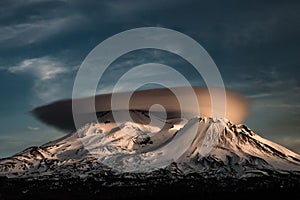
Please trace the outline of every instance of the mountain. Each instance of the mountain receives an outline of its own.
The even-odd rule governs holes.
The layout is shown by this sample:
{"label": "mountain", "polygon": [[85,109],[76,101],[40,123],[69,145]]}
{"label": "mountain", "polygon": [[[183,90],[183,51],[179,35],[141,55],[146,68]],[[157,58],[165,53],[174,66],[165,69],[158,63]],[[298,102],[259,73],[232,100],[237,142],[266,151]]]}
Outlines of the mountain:
{"label": "mountain", "polygon": [[161,119],[154,116],[150,116],[147,112],[136,110],[130,111],[133,121],[125,121],[118,124],[114,122],[112,112],[102,112],[98,123],[87,123],[78,130],[64,137],[37,147],[31,147],[10,157],[0,160],[0,176],[11,178],[36,178],[40,179],[63,178],[101,178],[109,176],[120,176],[126,174],[131,177],[137,177],[141,179],[144,177],[159,176],[166,173],[175,176],[187,176],[191,174],[196,174],[202,177],[217,177],[240,178],[267,176],[271,176],[275,174],[300,174],[300,156],[282,146],[263,138],[244,125],[235,125],[228,120],[205,117],[193,118],[189,120],[169,117],[160,129]]}

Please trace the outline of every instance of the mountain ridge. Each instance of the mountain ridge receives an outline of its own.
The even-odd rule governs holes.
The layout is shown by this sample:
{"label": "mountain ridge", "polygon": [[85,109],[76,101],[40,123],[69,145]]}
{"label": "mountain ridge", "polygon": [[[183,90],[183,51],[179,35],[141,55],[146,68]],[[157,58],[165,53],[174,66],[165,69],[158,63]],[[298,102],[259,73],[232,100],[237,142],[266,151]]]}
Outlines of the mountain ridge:
{"label": "mountain ridge", "polygon": [[[64,137],[37,147],[30,147],[11,157],[0,159],[0,176],[13,178],[44,177],[77,177],[86,178],[105,173],[117,175],[126,173],[137,174],[153,174],[162,169],[169,170],[178,174],[185,175],[191,173],[196,173],[204,175],[211,174],[211,176],[236,177],[240,178],[248,176],[269,175],[273,173],[300,173],[300,156],[284,147],[261,137],[245,125],[236,125],[225,119],[199,117],[188,120],[184,119],[167,119],[161,130],[153,125],[149,125],[149,116],[140,111],[132,111],[131,114],[135,120],[139,118],[138,122],[124,122],[119,126],[113,122],[111,113],[107,113],[97,122],[88,123],[78,130]],[[172,147],[171,142],[182,144],[182,139],[191,141],[190,146],[181,154],[182,150],[165,148]],[[187,131],[198,125],[195,138],[188,138]],[[168,153],[178,154],[177,159],[168,158]],[[167,164],[156,162],[162,157],[167,159],[161,161]]]}

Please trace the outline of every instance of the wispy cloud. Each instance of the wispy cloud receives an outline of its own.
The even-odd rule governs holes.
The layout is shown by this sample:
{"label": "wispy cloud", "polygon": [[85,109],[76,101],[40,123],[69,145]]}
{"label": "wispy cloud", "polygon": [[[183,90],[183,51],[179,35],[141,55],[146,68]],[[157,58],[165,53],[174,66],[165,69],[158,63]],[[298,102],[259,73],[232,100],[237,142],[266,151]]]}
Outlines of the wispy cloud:
{"label": "wispy cloud", "polygon": [[81,20],[81,16],[75,15],[70,15],[72,16],[67,16],[59,18],[47,19],[41,19],[36,21],[32,21],[16,24],[4,26],[0,26],[0,43],[5,46],[19,46],[26,45],[38,42],[48,38],[49,37],[54,37],[52,36],[61,32],[61,31],[65,31],[77,22]]}
{"label": "wispy cloud", "polygon": [[254,94],[246,96],[249,98],[255,99],[260,98],[269,97],[273,95],[270,93],[257,93],[259,94]]}
{"label": "wispy cloud", "polygon": [[64,64],[58,61],[56,61],[48,57],[40,57],[42,58],[38,58],[28,59],[23,61],[17,65],[8,68],[8,71],[12,73],[18,74],[23,73],[29,73],[35,76],[37,79],[42,80],[47,80],[55,78],[58,75],[64,73],[68,71]]}
{"label": "wispy cloud", "polygon": [[300,108],[300,104],[268,104],[262,105],[258,104],[255,106],[259,107],[272,108],[277,108],[292,109],[298,109]]}
{"label": "wispy cloud", "polygon": [[50,57],[41,57],[37,58],[28,59],[24,60],[17,65],[9,67],[7,70],[8,72],[16,74],[26,74],[34,77],[34,84],[33,89],[37,97],[45,102],[48,102],[56,99],[61,96],[63,92],[62,92],[65,88],[64,81],[61,77],[71,72],[76,68],[67,65],[61,61],[54,59]]}
{"label": "wispy cloud", "polygon": [[39,129],[41,128],[37,127],[28,126],[27,129],[33,131],[34,131],[41,130]]}
{"label": "wispy cloud", "polygon": [[63,32],[65,32],[82,23],[82,20],[85,20],[83,16],[78,12],[73,12],[70,10],[65,10],[68,3],[60,0],[50,1],[31,0],[29,1],[17,1],[13,0],[9,1],[3,0],[0,4],[0,43],[2,47],[17,48],[21,46],[25,46],[35,44],[52,38]]}

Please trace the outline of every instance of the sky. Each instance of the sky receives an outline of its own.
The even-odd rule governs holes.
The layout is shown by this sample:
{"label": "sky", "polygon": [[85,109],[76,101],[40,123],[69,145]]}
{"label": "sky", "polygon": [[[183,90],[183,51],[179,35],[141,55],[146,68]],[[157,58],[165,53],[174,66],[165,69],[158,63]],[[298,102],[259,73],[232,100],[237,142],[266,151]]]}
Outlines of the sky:
{"label": "sky", "polygon": [[[260,135],[284,146],[300,154],[300,37],[300,1],[294,1],[193,1],[189,0],[185,1],[160,0],[144,1],[122,0],[111,1],[47,0],[30,0],[26,1],[10,0],[0,0],[0,86],[1,90],[0,107],[0,157],[9,156],[30,146],[39,145],[62,136],[68,133],[41,123],[30,114],[31,109],[60,99],[72,97],[72,88],[77,71],[82,62],[91,50],[107,38],[118,33],[129,29],[141,27],[160,27],[172,29],[183,33],[194,39],[204,47],[219,68],[226,87],[241,93],[248,97],[252,103],[251,112],[245,124]],[[106,77],[99,85],[98,92],[103,93],[111,91],[113,85],[123,73],[137,65],[149,62],[157,62],[170,65],[180,70],[195,85],[202,85],[203,81],[191,69],[186,61],[168,52],[150,49],[137,52],[131,52],[117,59],[108,70]],[[124,87],[129,89],[134,80],[130,80]],[[164,73],[156,78],[169,78]]]}

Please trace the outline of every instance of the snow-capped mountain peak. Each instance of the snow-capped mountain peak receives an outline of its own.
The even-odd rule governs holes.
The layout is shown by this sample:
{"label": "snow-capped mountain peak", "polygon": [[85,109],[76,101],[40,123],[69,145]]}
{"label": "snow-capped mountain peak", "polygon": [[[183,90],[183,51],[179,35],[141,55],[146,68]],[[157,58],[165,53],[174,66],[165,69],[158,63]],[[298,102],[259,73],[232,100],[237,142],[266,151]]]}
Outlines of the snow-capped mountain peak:
{"label": "snow-capped mountain peak", "polygon": [[209,171],[217,171],[225,176],[242,176],[256,172],[266,173],[270,171],[283,172],[295,171],[300,172],[300,156],[282,146],[263,138],[244,125],[235,125],[226,119],[201,117],[190,119],[168,119],[162,128],[149,124],[149,116],[141,111],[130,111],[136,122],[125,121],[118,125],[113,121],[111,113],[107,113],[100,118],[98,123],[87,123],[76,131],[64,137],[38,147],[31,147],[11,157],[0,160],[0,175],[10,177],[47,176],[61,174],[75,176],[89,176],[106,171],[113,173],[134,172],[150,173],[161,168],[168,169],[171,163],[175,163],[182,173],[205,173]]}

